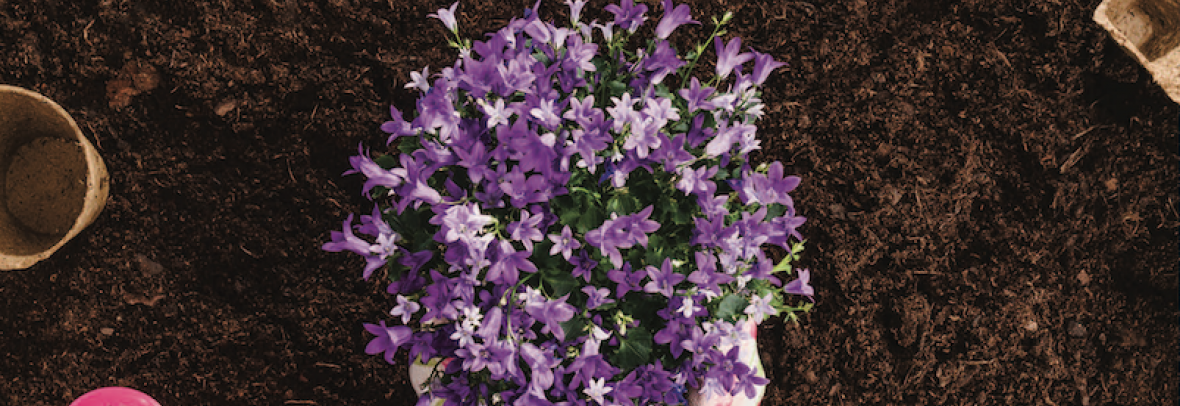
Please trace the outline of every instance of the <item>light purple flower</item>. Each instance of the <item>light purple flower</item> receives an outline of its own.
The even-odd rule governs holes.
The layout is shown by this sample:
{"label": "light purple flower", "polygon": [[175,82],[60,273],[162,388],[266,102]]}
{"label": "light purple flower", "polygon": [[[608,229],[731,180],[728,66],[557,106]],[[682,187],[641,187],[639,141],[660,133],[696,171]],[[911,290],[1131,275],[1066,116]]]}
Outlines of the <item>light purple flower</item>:
{"label": "light purple flower", "polygon": [[366,323],[363,327],[370,333],[376,335],[367,345],[365,349],[366,353],[372,355],[383,353],[386,361],[390,364],[395,364],[393,358],[399,348],[408,343],[414,331],[409,327],[403,326],[397,326],[387,327],[382,319],[379,325]]}
{"label": "light purple flower", "polygon": [[419,207],[422,203],[435,204],[442,202],[442,197],[440,193],[428,185],[426,179],[432,175],[434,170],[421,163],[415,158],[409,155],[402,154],[400,158],[402,168],[406,168],[406,173],[405,177],[406,181],[395,193],[403,198],[397,205],[397,210],[399,214],[410,204],[413,203],[415,207]]}
{"label": "light purple flower", "polygon": [[504,99],[496,99],[495,104],[490,104],[483,99],[479,99],[481,107],[485,113],[487,120],[486,126],[490,129],[502,124],[506,125],[509,123],[509,119],[512,115],[513,111],[505,108]]}
{"label": "light purple flower", "polygon": [[369,193],[373,187],[380,186],[390,189],[390,194],[405,181],[406,171],[404,168],[384,169],[369,158],[369,154],[362,146],[358,146],[358,155],[349,158],[352,169],[342,173],[346,175],[357,173],[363,174],[366,178],[365,184],[363,185],[362,194],[372,198]]}
{"label": "light purple flower", "polygon": [[798,279],[790,282],[784,287],[784,291],[787,293],[806,296],[810,300],[814,302],[814,288],[809,285],[810,277],[810,271],[807,269],[798,269]]}
{"label": "light purple flower", "polygon": [[528,385],[528,391],[529,393],[542,399],[546,399],[544,391],[553,386],[555,378],[553,369],[560,364],[560,360],[555,357],[551,351],[547,351],[529,342],[525,342],[520,345],[521,357],[531,369],[531,379]]}
{"label": "light purple flower", "polygon": [[680,59],[676,52],[671,47],[667,41],[660,41],[657,45],[655,50],[649,55],[643,55],[643,65],[644,69],[652,73],[649,79],[649,84],[653,85],[662,83],[664,78],[686,64],[686,62]]}
{"label": "light purple flower", "polygon": [[569,6],[570,10],[570,17],[572,25],[577,25],[580,19],[581,13],[583,8],[587,2],[586,0],[566,0],[565,3]]}
{"label": "light purple flower", "polygon": [[759,85],[763,84],[773,70],[785,65],[786,63],[775,61],[771,55],[752,51],[755,63],[752,74],[753,80],[755,84]]}
{"label": "light purple flower", "polygon": [[521,220],[509,223],[506,230],[509,232],[511,238],[515,240],[520,241],[524,244],[528,252],[533,252],[533,241],[543,241],[544,235],[539,228],[540,223],[543,219],[543,215],[539,214],[533,215],[527,210],[521,210]]}
{"label": "light purple flower", "polygon": [[423,68],[421,73],[414,71],[410,71],[411,81],[404,85],[404,88],[409,89],[417,89],[424,93],[430,91],[429,71],[429,66]]}
{"label": "light purple flower", "polygon": [[478,342],[472,342],[456,351],[456,355],[462,358],[462,365],[464,370],[475,372],[483,370],[490,364],[496,362],[489,345]]}
{"label": "light purple flower", "polygon": [[587,232],[585,236],[586,242],[591,246],[599,248],[602,254],[608,257],[613,265],[617,268],[624,266],[622,256],[618,248],[622,246],[630,247],[626,234],[620,229],[616,227],[617,218],[604,221],[603,225],[596,229]]}
{"label": "light purple flower", "polygon": [[570,260],[573,250],[581,247],[581,243],[577,239],[573,238],[569,225],[565,225],[562,230],[561,234],[552,234],[548,235],[549,240],[553,242],[549,255],[555,255],[560,252],[567,261]]}
{"label": "light purple flower", "polygon": [[658,344],[664,344],[669,345],[670,352],[674,357],[678,357],[682,354],[684,349],[682,346],[683,336],[686,332],[685,328],[687,324],[680,321],[682,320],[673,319],[668,322],[665,328],[657,332],[653,337],[653,341]]}
{"label": "light purple flower", "polygon": [[673,138],[669,139],[666,134],[660,132],[661,148],[653,152],[650,156],[651,159],[661,162],[666,172],[675,172],[678,167],[695,159],[694,155],[685,149],[685,146],[687,138],[685,134],[678,134]]}
{"label": "light purple flower", "polygon": [[605,10],[615,15],[615,19],[613,23],[621,28],[634,32],[647,19],[644,15],[648,10],[647,6],[643,4],[636,5],[632,0],[624,0],[618,5],[612,4],[605,7]]}
{"label": "light purple flower", "polygon": [[648,293],[658,293],[670,299],[675,292],[675,285],[685,280],[685,275],[675,272],[669,258],[665,258],[661,268],[657,268],[649,265],[645,269],[648,276],[651,280],[644,286],[644,291]]}
{"label": "light purple flower", "polygon": [[665,11],[664,16],[658,24],[655,33],[658,38],[662,39],[666,39],[674,29],[683,24],[701,24],[697,21],[692,19],[690,8],[688,5],[682,4],[678,5],[673,8],[671,0],[664,0],[662,4]]}
{"label": "light purple flower", "polygon": [[715,71],[719,77],[724,78],[728,76],[734,68],[754,58],[752,54],[746,53],[739,53],[741,48],[741,41],[740,37],[734,37],[723,47],[721,37],[715,38],[715,49],[718,58]]}
{"label": "light purple flower", "polygon": [[766,174],[756,173],[746,173],[738,188],[739,196],[744,204],[761,204],[765,205],[775,203],[784,204],[788,209],[788,214],[794,215],[793,200],[789,195],[799,184],[801,179],[794,176],[783,176],[783,168],[781,163],[776,161],[769,166]]}
{"label": "light purple flower", "polygon": [[537,43],[542,44],[549,43],[553,38],[553,31],[557,28],[539,20],[533,20],[525,26],[524,31]]}
{"label": "light purple flower", "polygon": [[531,57],[522,54],[513,59],[495,66],[502,82],[502,86],[497,86],[499,89],[498,94],[502,97],[508,97],[519,91],[525,91],[532,85],[536,78],[530,68],[532,64]]}
{"label": "light purple flower", "polygon": [[403,324],[408,324],[412,317],[421,307],[418,303],[412,300],[408,299],[404,296],[399,294],[396,299],[397,305],[390,311],[390,315],[396,317],[401,316]]}
{"label": "light purple flower", "polygon": [[576,312],[576,308],[566,302],[569,296],[568,294],[558,299],[545,299],[540,301],[536,301],[525,305],[525,309],[528,314],[544,325],[541,332],[552,334],[559,342],[565,340],[565,332],[560,324],[570,320]]}
{"label": "light purple flower", "polygon": [[701,87],[701,84],[696,77],[692,77],[688,88],[682,88],[677,93],[686,100],[687,104],[685,111],[691,113],[698,109],[705,110],[709,110],[713,109],[713,105],[707,100],[716,89],[712,87]]}
{"label": "light purple flower", "polygon": [[404,136],[410,136],[414,135],[416,131],[410,122],[405,121],[401,112],[392,105],[390,109],[391,120],[383,123],[381,127],[382,131],[390,134],[386,142],[387,145],[391,144],[396,138]]}
{"label": "light purple flower", "polygon": [[442,242],[450,243],[460,241],[466,242],[476,239],[482,232],[483,228],[496,222],[495,218],[481,213],[479,205],[474,203],[463,204],[448,207],[443,215],[438,215],[431,219],[431,223],[441,225],[439,232],[442,236]]}
{"label": "light purple flower", "polygon": [[698,194],[701,196],[712,196],[716,189],[716,185],[711,179],[717,172],[720,167],[712,166],[705,166],[695,169],[686,166],[677,171],[681,178],[677,183],[676,188],[688,194]]}
{"label": "light purple flower", "polygon": [[349,251],[362,256],[366,261],[366,265],[363,272],[363,278],[367,280],[374,271],[386,264],[386,259],[379,255],[374,254],[375,246],[366,241],[355,236],[352,230],[352,224],[353,215],[349,214],[344,222],[343,228],[341,232],[333,231],[330,233],[331,241],[322,245],[322,249],[326,251],[333,252]]}
{"label": "light purple flower", "polygon": [[631,291],[642,291],[643,287],[639,285],[647,275],[643,272],[631,272],[631,263],[625,262],[620,269],[611,270],[607,272],[608,279],[617,283],[615,298],[621,298]]}
{"label": "light purple flower", "polygon": [[659,229],[660,225],[657,221],[648,219],[653,212],[654,206],[648,206],[638,212],[620,219],[626,227],[627,232],[627,236],[632,243],[646,247],[648,242],[648,234],[653,233]]}
{"label": "light purple flower", "polygon": [[573,36],[568,47],[568,51],[567,55],[568,61],[578,68],[586,72],[594,72],[598,68],[592,63],[593,57],[597,55],[598,45],[593,43],[587,43],[583,42],[582,38],[578,36]]}
{"label": "light purple flower", "polygon": [[635,152],[637,158],[642,159],[647,158],[651,150],[660,148],[662,142],[658,135],[660,128],[659,123],[649,116],[634,116],[631,125],[631,130],[630,134],[625,141],[623,147],[626,150]]}
{"label": "light purple flower", "polygon": [[429,14],[427,17],[436,18],[443,22],[444,26],[453,33],[457,33],[457,22],[455,16],[455,12],[459,3],[457,0],[449,9],[440,9],[435,13]]}
{"label": "light purple flower", "polygon": [[626,125],[634,121],[637,114],[633,107],[636,101],[632,99],[630,93],[625,93],[620,97],[611,97],[612,106],[606,109],[607,113],[613,121],[613,125],[612,129],[616,132],[622,132]]}
{"label": "light purple flower", "polygon": [[672,100],[664,97],[654,97],[646,100],[642,113],[654,120],[658,127],[662,128],[672,121],[676,121],[680,120],[679,112],[677,108],[672,105]]}
{"label": "light purple flower", "polygon": [[500,188],[509,198],[512,206],[518,208],[522,208],[529,204],[545,202],[549,200],[549,185],[541,174],[535,174],[526,177],[524,173],[518,168],[514,168],[514,170],[501,177]]}
{"label": "light purple flower", "polygon": [[774,316],[779,312],[771,305],[772,297],[772,293],[768,293],[762,296],[752,295],[748,305],[744,311],[755,324],[759,324],[768,316]]}
{"label": "light purple flower", "polygon": [[537,106],[530,109],[529,112],[531,117],[536,120],[535,122],[549,129],[554,129],[561,125],[561,118],[558,114],[562,106],[558,105],[554,106],[554,100],[550,99],[541,99]]}
{"label": "light purple flower", "polygon": [[500,253],[499,259],[493,263],[489,268],[485,278],[487,282],[496,283],[507,285],[514,285],[518,280],[520,271],[532,273],[537,272],[537,268],[528,258],[531,253],[527,251],[523,251],[517,252],[508,241],[501,241],[499,245]]}
{"label": "light purple flower", "polygon": [[608,405],[604,397],[604,396],[610,393],[613,389],[612,387],[607,387],[603,378],[597,378],[590,381],[589,385],[583,389],[583,393],[602,406]]}
{"label": "light purple flower", "polygon": [[586,309],[594,309],[606,304],[612,303],[615,301],[609,297],[610,293],[610,290],[606,288],[600,288],[593,286],[586,286],[581,289],[582,292],[586,293],[588,297],[586,305]]}

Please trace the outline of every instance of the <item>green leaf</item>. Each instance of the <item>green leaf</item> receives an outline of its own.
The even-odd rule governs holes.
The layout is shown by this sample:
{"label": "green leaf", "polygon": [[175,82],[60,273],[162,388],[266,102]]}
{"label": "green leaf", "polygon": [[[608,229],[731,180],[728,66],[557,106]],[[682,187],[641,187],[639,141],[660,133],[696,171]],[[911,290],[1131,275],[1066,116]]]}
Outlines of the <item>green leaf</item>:
{"label": "green leaf", "polygon": [[729,294],[722,299],[718,307],[717,313],[717,317],[724,319],[729,319],[741,314],[748,305],[747,300],[739,295]]}
{"label": "green leaf", "polygon": [[396,166],[399,162],[398,158],[391,154],[385,154],[375,157],[374,162],[384,169],[390,169]]}
{"label": "green leaf", "polygon": [[569,188],[571,194],[581,194],[589,197],[595,200],[601,199],[601,195],[599,193],[580,186],[575,186]]}
{"label": "green leaf", "polygon": [[581,211],[577,206],[572,196],[568,195],[561,195],[550,200],[552,210],[559,218],[562,224],[576,224],[576,223],[581,215]]}
{"label": "green leaf", "polygon": [[584,234],[601,226],[605,218],[605,217],[600,208],[594,207],[587,207],[585,212],[580,214],[577,223],[573,223],[575,231],[580,234]]}
{"label": "green leaf", "polygon": [[613,80],[607,83],[607,85],[611,96],[616,97],[626,92],[628,88],[626,84],[618,80]]}
{"label": "green leaf", "polygon": [[631,214],[637,211],[638,201],[633,195],[624,192],[615,195],[608,200],[606,210],[609,213],[616,213],[621,216]]}
{"label": "green leaf", "polygon": [[786,213],[786,206],[782,204],[778,203],[773,203],[767,206],[767,213],[766,218],[771,219],[781,217]]}
{"label": "green leaf", "polygon": [[665,258],[667,258],[665,247],[667,243],[664,236],[660,234],[650,234],[648,245],[646,249],[645,258],[646,263],[655,266],[660,266]]}
{"label": "green leaf", "polygon": [[576,316],[568,321],[560,323],[565,333],[567,339],[584,335],[584,331],[588,321],[583,317],[579,316]]}
{"label": "green leaf", "polygon": [[621,341],[619,346],[611,358],[611,363],[626,371],[631,370],[639,366],[647,364],[652,351],[653,343],[652,334],[642,326],[629,328],[626,335]]}
{"label": "green leaf", "polygon": [[399,138],[398,145],[398,150],[402,153],[406,154],[410,154],[414,151],[421,149],[422,147],[421,143],[418,137],[403,137]]}
{"label": "green leaf", "polygon": [[579,283],[577,279],[573,277],[569,271],[552,267],[548,267],[541,270],[541,281],[550,288],[554,296],[563,296],[570,293],[578,287]]}

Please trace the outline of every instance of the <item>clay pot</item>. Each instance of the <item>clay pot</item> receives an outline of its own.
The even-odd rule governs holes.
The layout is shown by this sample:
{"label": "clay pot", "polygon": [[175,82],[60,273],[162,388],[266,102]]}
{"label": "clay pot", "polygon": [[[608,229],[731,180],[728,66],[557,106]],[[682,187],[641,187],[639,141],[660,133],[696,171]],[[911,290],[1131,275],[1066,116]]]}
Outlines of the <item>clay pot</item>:
{"label": "clay pot", "polygon": [[1094,21],[1108,31],[1116,42],[1150,72],[1156,81],[1165,91],[1173,101],[1180,103],[1180,0],[1104,0],[1096,9],[1093,16]]}
{"label": "clay pot", "polygon": [[0,85],[0,270],[24,269],[49,256],[94,221],[104,206],[109,193],[108,174],[101,158],[66,111],[49,99],[35,92],[17,87]]}

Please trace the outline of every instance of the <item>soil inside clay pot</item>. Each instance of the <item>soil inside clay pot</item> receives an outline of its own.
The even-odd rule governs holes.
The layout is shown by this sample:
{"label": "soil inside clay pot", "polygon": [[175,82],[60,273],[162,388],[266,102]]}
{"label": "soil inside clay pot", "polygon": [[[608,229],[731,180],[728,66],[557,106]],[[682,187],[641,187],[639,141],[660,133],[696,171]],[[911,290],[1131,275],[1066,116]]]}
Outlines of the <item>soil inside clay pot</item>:
{"label": "soil inside clay pot", "polygon": [[60,235],[69,232],[81,210],[86,189],[86,165],[81,148],[76,142],[54,137],[41,137],[19,148],[6,172],[5,183],[8,211],[23,225],[32,231],[43,234]]}

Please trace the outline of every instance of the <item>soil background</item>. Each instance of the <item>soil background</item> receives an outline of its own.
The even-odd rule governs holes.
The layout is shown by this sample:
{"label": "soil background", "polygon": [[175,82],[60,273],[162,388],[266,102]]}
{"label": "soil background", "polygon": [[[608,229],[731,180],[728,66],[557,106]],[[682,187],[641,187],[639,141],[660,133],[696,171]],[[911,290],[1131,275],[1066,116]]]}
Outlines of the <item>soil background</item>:
{"label": "soil background", "polygon": [[[1180,110],[1090,18],[1099,0],[807,1],[690,1],[698,21],[728,10],[736,12],[730,31],[748,45],[789,63],[766,83],[759,160],[780,160],[805,181],[794,194],[809,242],[803,265],[812,268],[818,306],[797,325],[776,320],[761,325],[759,338],[770,382],[765,405],[1172,405],[1178,397],[1178,121]],[[111,172],[111,198],[99,220],[52,257],[27,270],[0,273],[0,404],[64,405],[89,390],[112,384],[140,389],[168,405],[409,405],[414,401],[404,367],[362,353],[368,338],[360,324],[385,318],[391,305],[379,282],[360,280],[361,258],[319,250],[348,212],[367,212],[358,177],[340,177],[359,144],[379,145],[389,104],[410,112],[415,94],[403,88],[411,70],[446,67],[456,54],[445,45],[443,25],[425,15],[450,4],[401,0],[100,0],[0,0],[0,82],[37,90],[64,105],[98,147]],[[459,7],[460,30],[470,39],[502,26],[533,1],[466,2]],[[566,5],[551,0],[542,6],[543,17],[565,21]],[[672,36],[682,49],[705,28],[685,27]],[[585,18],[606,19],[602,2],[593,1]],[[663,13],[650,1],[649,25]]]}

